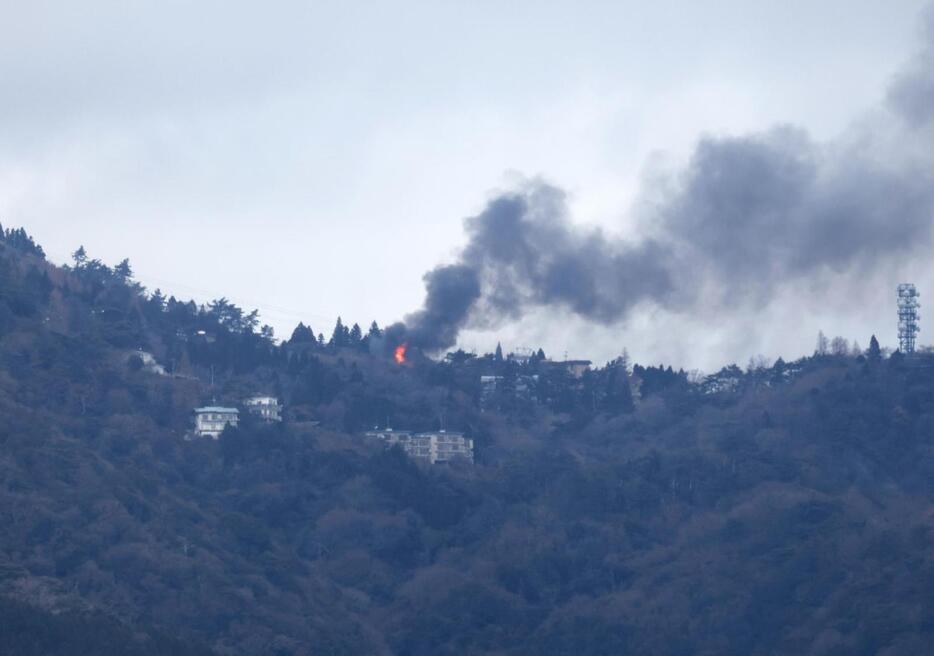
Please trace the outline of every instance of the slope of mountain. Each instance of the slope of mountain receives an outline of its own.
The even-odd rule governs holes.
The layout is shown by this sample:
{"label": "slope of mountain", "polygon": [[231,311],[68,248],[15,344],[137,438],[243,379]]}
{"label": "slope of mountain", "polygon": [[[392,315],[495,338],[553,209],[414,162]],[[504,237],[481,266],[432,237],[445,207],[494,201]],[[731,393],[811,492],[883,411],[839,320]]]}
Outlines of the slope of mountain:
{"label": "slope of mountain", "polygon": [[[728,368],[702,386],[671,370],[610,364],[577,379],[536,359],[526,363],[459,353],[439,363],[415,355],[403,366],[360,335],[323,346],[306,327],[280,346],[257,323],[257,317],[221,299],[207,308],[143,292],[126,262],[111,268],[81,253],[71,268],[52,267],[25,233],[6,231],[0,251],[0,653],[243,654],[924,654],[934,632],[934,363],[927,357],[825,356],[748,372]],[[436,427],[465,430],[477,443],[477,464],[426,467],[362,438],[360,431],[376,423],[420,430]],[[286,422],[270,426],[249,418],[216,440],[188,439],[194,406],[211,402],[234,404],[252,393],[275,393],[286,405]],[[481,406],[480,375],[503,375],[503,389]],[[535,375],[535,394],[519,394],[515,383]],[[148,353],[165,369],[145,365]]]}

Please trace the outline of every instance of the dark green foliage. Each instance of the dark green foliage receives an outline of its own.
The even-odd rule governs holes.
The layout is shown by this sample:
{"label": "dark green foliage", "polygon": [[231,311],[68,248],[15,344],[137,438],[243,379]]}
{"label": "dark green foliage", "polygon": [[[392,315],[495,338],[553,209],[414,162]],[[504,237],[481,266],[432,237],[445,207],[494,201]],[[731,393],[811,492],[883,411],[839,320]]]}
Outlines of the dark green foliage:
{"label": "dark green foliage", "polygon": [[188,640],[179,640],[165,632],[141,631],[139,627],[128,627],[99,613],[75,612],[51,613],[13,600],[0,597],[0,654],[14,656],[164,656],[168,654],[180,656],[208,656],[214,652],[202,645],[193,644]]}
{"label": "dark green foliage", "polygon": [[0,225],[0,242],[22,254],[35,256],[41,259],[45,258],[44,251],[23,228],[5,230]]}
{"label": "dark green foliage", "polygon": [[[582,373],[537,353],[527,360],[458,352],[439,362],[417,359],[402,368],[368,344],[382,336],[375,323],[367,334],[338,322],[328,349],[301,323],[285,345],[258,328],[258,317],[221,298],[205,307],[141,290],[127,261],[111,269],[78,249],[72,269],[55,270],[28,249],[5,244],[0,256],[0,654],[202,654],[208,646],[223,654],[678,654],[927,653],[934,628],[927,611],[934,587],[934,358],[923,354],[885,359],[875,339],[863,359],[824,356],[742,370],[732,365],[698,383],[670,367],[629,366],[625,357]],[[375,423],[422,431],[443,425],[475,439],[478,464],[425,465],[359,435]],[[187,440],[192,408],[206,403],[233,404],[252,394],[276,394],[286,405],[286,422],[268,425],[248,414],[216,440]],[[481,394],[479,376],[500,376],[492,395]]]}
{"label": "dark green foliage", "polygon": [[354,323],[350,330],[348,334],[349,344],[347,345],[354,346],[358,346],[360,343],[363,337],[361,329],[358,324]]}
{"label": "dark green foliage", "polygon": [[665,368],[660,365],[657,367],[643,367],[640,365],[633,366],[633,374],[642,379],[641,394],[645,397],[675,388],[682,388],[688,384],[684,372],[674,372],[671,366]]}
{"label": "dark green foliage", "polygon": [[132,279],[132,269],[128,259],[124,259],[119,264],[114,267],[114,274],[117,279],[125,283]]}
{"label": "dark green foliage", "polygon": [[428,526],[435,528],[446,528],[457,524],[462,519],[470,501],[464,493],[452,487],[448,482],[437,479],[426,474],[418,467],[397,447],[376,455],[371,459],[369,473],[375,485],[391,500],[395,502],[402,508],[411,508],[419,514]]}
{"label": "dark green foliage", "polygon": [[207,316],[215,321],[219,325],[234,333],[253,333],[259,323],[258,311],[254,310],[247,313],[225,298],[221,298],[213,301],[209,304]]}
{"label": "dark green foliage", "polygon": [[874,334],[871,337],[869,346],[867,354],[868,359],[872,362],[878,362],[881,358],[881,351],[879,343]]}
{"label": "dark green foliage", "polygon": [[300,322],[293,331],[289,341],[290,344],[316,344],[317,341],[313,330],[309,327]]}
{"label": "dark green foliage", "polygon": [[344,325],[340,317],[338,317],[329,342],[328,345],[335,348],[339,348],[349,346],[351,345],[349,329]]}

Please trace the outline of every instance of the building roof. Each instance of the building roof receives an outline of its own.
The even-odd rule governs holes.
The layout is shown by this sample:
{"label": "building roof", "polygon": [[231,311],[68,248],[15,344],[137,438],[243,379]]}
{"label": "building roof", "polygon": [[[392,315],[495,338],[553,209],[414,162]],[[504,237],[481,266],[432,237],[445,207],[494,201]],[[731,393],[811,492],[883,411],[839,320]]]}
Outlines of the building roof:
{"label": "building roof", "polygon": [[461,432],[453,431],[448,431],[444,429],[439,430],[428,431],[417,433],[415,437],[447,436],[454,437],[462,437],[465,435]]}
{"label": "building roof", "polygon": [[239,413],[239,410],[236,408],[216,406],[205,406],[207,407],[195,408],[194,412],[199,413],[209,413],[207,412],[216,413]]}

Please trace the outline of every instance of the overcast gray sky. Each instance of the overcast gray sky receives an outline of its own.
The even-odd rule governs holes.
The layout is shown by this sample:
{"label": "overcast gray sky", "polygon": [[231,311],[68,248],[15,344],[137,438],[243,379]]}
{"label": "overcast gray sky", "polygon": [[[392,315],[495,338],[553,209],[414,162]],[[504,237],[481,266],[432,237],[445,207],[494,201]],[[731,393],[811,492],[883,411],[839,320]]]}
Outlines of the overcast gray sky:
{"label": "overcast gray sky", "polygon": [[[566,191],[571,221],[626,240],[653,179],[684,168],[699,138],[765,132],[778,123],[800,126],[817,142],[832,140],[873,118],[895,76],[920,48],[924,0],[565,2],[126,2],[0,2],[0,220],[6,227],[22,225],[40,241],[53,261],[64,262],[79,244],[111,265],[128,256],[142,284],[200,302],[223,295],[260,313],[284,337],[300,319],[328,334],[338,313],[347,321],[392,323],[421,305],[425,271],[454,259],[466,242],[462,219],[480,213],[494,193],[538,177]],[[793,358],[812,350],[818,328],[867,343],[870,331],[894,345],[894,284],[906,275],[934,294],[934,268],[917,257],[898,267],[868,272],[867,289],[853,298],[837,293],[850,285],[798,284],[777,290],[769,302],[727,314],[643,308],[612,325],[595,324],[554,308],[535,308],[522,321],[461,333],[461,345],[478,349],[540,345],[553,354],[607,360],[627,347],[637,360],[711,369],[755,354]]]}

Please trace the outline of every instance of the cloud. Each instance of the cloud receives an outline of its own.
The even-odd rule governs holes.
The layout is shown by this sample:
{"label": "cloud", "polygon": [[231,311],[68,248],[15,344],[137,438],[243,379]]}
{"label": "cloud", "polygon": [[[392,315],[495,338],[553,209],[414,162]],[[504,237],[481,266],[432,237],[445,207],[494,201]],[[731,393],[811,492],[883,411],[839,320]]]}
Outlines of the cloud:
{"label": "cloud", "polygon": [[917,145],[931,141],[927,125],[934,117],[934,20],[923,49],[892,82],[886,107],[871,119],[848,128],[833,140],[818,144],[802,129],[785,125],[752,135],[701,138],[685,168],[670,178],[664,187],[645,189],[644,196],[661,198],[640,215],[639,230],[629,239],[608,236],[601,230],[576,226],[569,216],[565,191],[537,179],[492,199],[481,213],[465,220],[466,244],[454,265],[435,269],[424,276],[429,293],[425,308],[405,318],[413,344],[431,351],[453,346],[461,328],[491,327],[523,317],[532,307],[552,307],[604,325],[625,321],[635,306],[646,303],[675,312],[707,313],[767,306],[776,296],[805,281],[828,280],[827,288],[838,291],[873,276],[899,258],[912,258],[930,246],[934,204],[934,159]]}
{"label": "cloud", "polygon": [[701,279],[719,292],[716,302],[723,305],[743,305],[755,300],[767,304],[777,288],[805,277],[873,270],[896,256],[908,256],[930,241],[934,189],[930,175],[902,161],[882,161],[865,141],[848,136],[829,144],[814,144],[802,130],[781,126],[761,135],[701,140],[676,190],[659,209],[655,219],[661,227],[661,241],[678,253],[676,278],[684,288]]}
{"label": "cloud", "polygon": [[888,103],[899,114],[916,128],[928,125],[934,120],[934,5],[926,13],[923,33],[924,45],[915,57],[896,78],[888,93]]}

